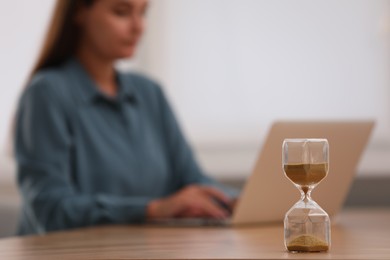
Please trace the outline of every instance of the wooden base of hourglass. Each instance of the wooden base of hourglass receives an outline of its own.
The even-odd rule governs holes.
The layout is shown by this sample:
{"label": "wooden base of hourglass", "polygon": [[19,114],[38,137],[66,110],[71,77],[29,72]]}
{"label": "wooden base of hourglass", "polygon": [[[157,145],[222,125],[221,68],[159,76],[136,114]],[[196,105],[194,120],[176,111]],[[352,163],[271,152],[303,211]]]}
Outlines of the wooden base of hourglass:
{"label": "wooden base of hourglass", "polygon": [[285,165],[284,168],[286,175],[297,187],[301,193],[301,198],[286,214],[284,222],[285,232],[285,245],[288,250],[294,252],[313,252],[328,251],[330,246],[330,220],[328,215],[316,202],[312,200],[310,195],[312,190],[322,179],[326,177],[328,167],[327,163],[321,163],[319,164],[295,164]]}

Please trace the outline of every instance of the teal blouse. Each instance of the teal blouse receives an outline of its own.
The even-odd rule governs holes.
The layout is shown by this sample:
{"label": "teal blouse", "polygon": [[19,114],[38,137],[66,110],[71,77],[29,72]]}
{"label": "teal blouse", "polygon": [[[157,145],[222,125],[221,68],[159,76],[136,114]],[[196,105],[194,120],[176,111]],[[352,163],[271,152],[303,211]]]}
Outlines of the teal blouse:
{"label": "teal blouse", "polygon": [[137,223],[145,220],[146,206],[151,200],[169,195],[190,184],[200,184],[211,185],[221,189],[229,196],[234,197],[238,195],[237,191],[224,187],[204,174],[194,158],[190,148],[184,137],[162,90],[156,83],[145,77],[134,73],[115,73],[119,89],[115,99],[101,93],[77,59],[72,58],[60,67],[43,70],[36,74],[20,98],[16,123],[15,149],[17,164],[17,180],[23,199],[23,204],[20,221],[19,234],[33,234],[92,225],[114,223]]}

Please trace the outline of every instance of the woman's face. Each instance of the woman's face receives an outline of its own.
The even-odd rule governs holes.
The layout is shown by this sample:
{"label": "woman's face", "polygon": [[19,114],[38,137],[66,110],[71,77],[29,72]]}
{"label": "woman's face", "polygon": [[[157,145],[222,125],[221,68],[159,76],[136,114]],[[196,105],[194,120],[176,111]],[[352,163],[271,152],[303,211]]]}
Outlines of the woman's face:
{"label": "woman's face", "polygon": [[138,42],[144,30],[145,22],[144,18],[148,3],[148,0],[95,0],[90,7],[82,7],[76,16],[76,22],[81,29],[81,40],[80,44],[92,51],[103,58],[112,60],[120,58],[131,57],[134,53]]}

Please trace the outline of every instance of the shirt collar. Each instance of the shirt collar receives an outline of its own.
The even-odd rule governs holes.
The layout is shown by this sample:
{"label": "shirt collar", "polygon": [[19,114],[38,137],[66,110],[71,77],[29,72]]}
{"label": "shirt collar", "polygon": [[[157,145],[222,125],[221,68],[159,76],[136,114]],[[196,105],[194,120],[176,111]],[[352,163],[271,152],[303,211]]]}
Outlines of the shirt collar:
{"label": "shirt collar", "polygon": [[75,81],[75,85],[76,85],[79,91],[80,97],[83,102],[87,104],[92,104],[92,103],[102,99],[111,102],[121,102],[126,101],[134,103],[136,100],[136,95],[134,89],[134,83],[126,78],[126,75],[115,70],[115,74],[118,86],[118,94],[116,98],[109,97],[99,90],[98,86],[93,80],[84,67],[79,61],[76,57],[71,57],[64,66],[70,71],[72,77]]}

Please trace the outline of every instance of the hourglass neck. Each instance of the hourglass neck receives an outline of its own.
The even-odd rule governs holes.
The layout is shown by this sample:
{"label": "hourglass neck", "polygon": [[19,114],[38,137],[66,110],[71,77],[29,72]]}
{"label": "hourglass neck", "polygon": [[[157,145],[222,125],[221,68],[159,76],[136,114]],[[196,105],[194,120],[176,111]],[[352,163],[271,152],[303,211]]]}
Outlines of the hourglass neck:
{"label": "hourglass neck", "polygon": [[311,197],[311,193],[313,189],[313,187],[309,187],[305,186],[304,187],[300,187],[299,189],[301,194],[301,199],[303,202],[307,202],[312,200]]}

